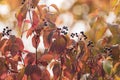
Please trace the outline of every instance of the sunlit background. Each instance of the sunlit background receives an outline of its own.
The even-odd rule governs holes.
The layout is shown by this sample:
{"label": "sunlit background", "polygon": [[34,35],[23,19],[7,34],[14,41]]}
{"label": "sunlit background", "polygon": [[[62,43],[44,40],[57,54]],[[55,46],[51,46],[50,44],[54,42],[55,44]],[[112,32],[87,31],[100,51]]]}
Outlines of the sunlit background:
{"label": "sunlit background", "polygon": [[[91,23],[95,20],[95,19],[96,18],[92,19],[91,15],[95,16],[99,16],[104,15],[104,17],[107,23],[111,24],[115,21],[116,17],[116,15],[112,11],[107,14],[103,13],[105,12],[97,13],[97,9],[98,11],[99,9],[105,7],[106,9],[106,4],[99,0],[93,1],[95,0],[40,0],[39,5],[43,4],[47,4],[48,7],[51,4],[56,4],[60,11],[60,13],[57,19],[56,23],[57,27],[68,26],[69,30],[69,34],[73,32],[76,33],[76,32],[78,33],[82,31],[84,31],[85,32],[90,30],[91,29],[90,24]],[[0,28],[0,32],[2,32],[3,28],[7,26],[11,28],[13,30],[11,34],[18,35],[16,31],[18,31],[18,30],[15,26],[16,19],[15,16],[16,9],[12,4],[10,1],[11,0],[6,0],[6,3],[5,0],[0,0]],[[28,50],[32,52],[35,52],[35,50],[32,46],[31,42],[31,38],[30,36],[27,40],[26,35],[26,31],[23,35],[22,39],[25,45],[25,50]],[[38,49],[42,52],[44,51],[44,47],[42,39],[42,36],[41,38],[41,42],[39,46],[40,48]],[[56,12],[55,11],[55,10],[51,8],[50,7],[50,11]],[[92,12],[96,11],[96,14],[92,14]],[[20,4],[18,3],[20,2],[16,2],[16,5]],[[19,0],[15,0],[13,1],[17,1]],[[94,7],[95,6],[97,7]]]}

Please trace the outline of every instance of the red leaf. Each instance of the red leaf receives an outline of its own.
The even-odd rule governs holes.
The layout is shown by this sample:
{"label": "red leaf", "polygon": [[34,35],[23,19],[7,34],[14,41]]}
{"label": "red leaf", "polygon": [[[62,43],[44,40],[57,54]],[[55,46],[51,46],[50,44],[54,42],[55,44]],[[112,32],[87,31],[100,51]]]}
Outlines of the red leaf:
{"label": "red leaf", "polygon": [[32,44],[34,48],[37,48],[40,42],[39,36],[35,35],[34,35],[32,39]]}
{"label": "red leaf", "polygon": [[40,80],[42,75],[42,71],[41,71],[40,67],[36,66],[38,65],[33,65],[31,69],[32,71],[30,75],[31,79],[32,80]]}
{"label": "red leaf", "polygon": [[15,44],[18,46],[20,51],[23,51],[24,47],[22,40],[20,38],[16,38]]}
{"label": "red leaf", "polygon": [[53,55],[51,54],[45,54],[41,56],[40,61],[51,61],[53,59]]}
{"label": "red leaf", "polygon": [[35,28],[37,27],[39,23],[39,19],[37,14],[34,10],[33,13],[33,22],[32,27]]}
{"label": "red leaf", "polygon": [[40,80],[50,80],[50,74],[47,69],[43,69],[45,70],[42,70],[42,78],[41,76],[42,79]]}
{"label": "red leaf", "polygon": [[27,7],[25,6],[23,6],[20,10],[16,16],[18,23],[18,27],[21,27],[22,25],[22,23],[26,16],[27,12]]}
{"label": "red leaf", "polygon": [[28,53],[25,58],[24,60],[25,66],[29,64],[33,64],[35,61],[35,54],[33,53]]}
{"label": "red leaf", "polygon": [[4,48],[5,50],[5,48],[8,44],[8,39],[4,39],[0,41],[0,50],[2,53],[3,55],[5,51]]}
{"label": "red leaf", "polygon": [[69,69],[65,69],[64,72],[64,76],[68,78],[70,80],[72,79],[72,77],[71,73]]}
{"label": "red leaf", "polygon": [[26,38],[27,36],[27,38],[31,35],[32,35],[33,30],[34,30],[32,26],[27,32]]}
{"label": "red leaf", "polygon": [[53,70],[54,78],[54,80],[57,80],[60,75],[61,71],[60,65],[59,64],[55,64],[52,70]]}

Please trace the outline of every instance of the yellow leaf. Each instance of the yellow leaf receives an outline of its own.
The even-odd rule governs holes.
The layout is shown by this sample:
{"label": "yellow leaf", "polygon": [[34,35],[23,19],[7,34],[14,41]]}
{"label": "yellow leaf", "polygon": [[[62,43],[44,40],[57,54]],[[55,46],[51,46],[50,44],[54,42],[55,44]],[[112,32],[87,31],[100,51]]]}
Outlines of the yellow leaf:
{"label": "yellow leaf", "polygon": [[120,11],[120,1],[119,4],[116,5],[114,11],[116,15],[118,15]]}
{"label": "yellow leaf", "polygon": [[101,26],[96,32],[96,41],[97,41],[103,37],[107,29],[107,27]]}
{"label": "yellow leaf", "polygon": [[119,0],[110,0],[110,2],[111,8],[115,7],[117,4]]}

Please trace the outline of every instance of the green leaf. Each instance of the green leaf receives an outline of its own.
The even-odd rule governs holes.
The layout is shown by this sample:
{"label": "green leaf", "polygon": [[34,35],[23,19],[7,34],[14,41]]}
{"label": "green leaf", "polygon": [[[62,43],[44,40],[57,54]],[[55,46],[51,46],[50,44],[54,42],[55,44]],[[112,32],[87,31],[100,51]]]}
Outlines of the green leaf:
{"label": "green leaf", "polygon": [[110,75],[112,67],[112,62],[109,60],[104,60],[103,63],[103,68],[106,73]]}

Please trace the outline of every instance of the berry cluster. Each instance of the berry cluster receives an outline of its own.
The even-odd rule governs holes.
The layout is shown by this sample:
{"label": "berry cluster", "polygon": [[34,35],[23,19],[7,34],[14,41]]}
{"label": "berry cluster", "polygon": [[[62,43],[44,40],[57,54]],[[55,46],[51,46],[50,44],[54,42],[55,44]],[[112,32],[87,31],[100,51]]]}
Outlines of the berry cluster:
{"label": "berry cluster", "polygon": [[71,37],[74,38],[74,37],[78,37],[78,33],[71,33]]}
{"label": "berry cluster", "polygon": [[61,27],[63,28],[57,28],[57,30],[61,31],[59,32],[65,35],[68,33],[68,27],[66,26]]}
{"label": "berry cluster", "polygon": [[79,35],[83,35],[80,37],[80,41],[83,37],[85,41],[87,38],[87,36],[83,33],[85,32],[80,32],[80,34],[76,33],[71,33],[71,36],[72,38],[77,37],[79,38]]}
{"label": "berry cluster", "polygon": [[88,41],[87,47],[88,46],[94,47],[94,46],[92,41]]}
{"label": "berry cluster", "polygon": [[113,50],[109,47],[105,47],[104,50],[105,53],[111,53],[112,51]]}
{"label": "berry cluster", "polygon": [[84,38],[85,41],[87,38],[87,36],[83,33],[85,32],[80,32]]}
{"label": "berry cluster", "polygon": [[3,28],[2,36],[6,36],[4,35],[9,36],[10,34],[10,33],[12,30],[7,27],[5,28]]}

